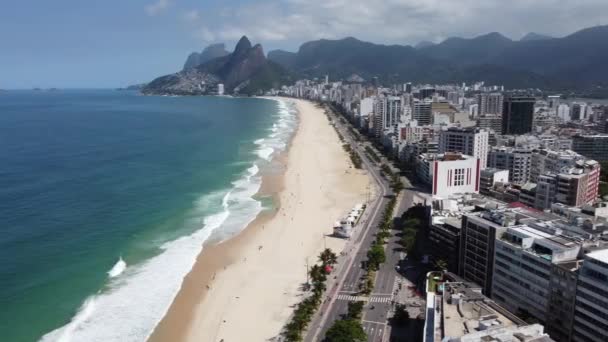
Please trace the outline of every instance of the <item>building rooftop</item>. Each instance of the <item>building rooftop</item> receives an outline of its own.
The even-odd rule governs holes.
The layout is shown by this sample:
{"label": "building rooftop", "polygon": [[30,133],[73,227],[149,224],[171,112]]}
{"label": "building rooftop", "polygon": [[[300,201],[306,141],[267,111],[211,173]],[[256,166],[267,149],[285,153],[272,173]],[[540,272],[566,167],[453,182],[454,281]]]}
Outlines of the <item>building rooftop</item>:
{"label": "building rooftop", "polygon": [[453,341],[464,342],[542,342],[550,342],[554,340],[544,333],[544,327],[538,323],[526,326],[512,326],[478,332],[456,339],[450,339],[449,342]]}
{"label": "building rooftop", "polygon": [[[501,329],[512,327],[515,328],[524,323],[481,293],[481,288],[473,283],[463,282],[445,282],[440,287],[442,294],[442,305],[438,306],[442,308],[440,319],[444,329],[435,330],[435,341],[484,341],[486,340],[473,338],[486,335],[490,336],[503,333]],[[491,339],[487,341],[495,341]]]}
{"label": "building rooftop", "polygon": [[448,152],[444,153],[424,153],[419,156],[421,160],[432,161],[451,161],[464,160],[475,159],[475,157],[455,152]]}
{"label": "building rooftop", "polygon": [[608,248],[606,249],[598,250],[587,254],[587,257],[595,259],[601,262],[606,263],[608,264]]}

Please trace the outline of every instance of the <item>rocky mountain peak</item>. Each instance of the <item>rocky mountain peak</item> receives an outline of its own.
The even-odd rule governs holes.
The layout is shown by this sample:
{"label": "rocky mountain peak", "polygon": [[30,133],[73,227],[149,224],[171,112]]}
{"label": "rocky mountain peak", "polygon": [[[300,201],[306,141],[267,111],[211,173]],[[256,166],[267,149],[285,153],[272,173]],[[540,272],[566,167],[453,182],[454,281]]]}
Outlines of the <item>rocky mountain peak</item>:
{"label": "rocky mountain peak", "polygon": [[246,36],[242,36],[240,40],[238,42],[234,50],[233,54],[238,55],[245,53],[251,49],[252,45],[248,38]]}

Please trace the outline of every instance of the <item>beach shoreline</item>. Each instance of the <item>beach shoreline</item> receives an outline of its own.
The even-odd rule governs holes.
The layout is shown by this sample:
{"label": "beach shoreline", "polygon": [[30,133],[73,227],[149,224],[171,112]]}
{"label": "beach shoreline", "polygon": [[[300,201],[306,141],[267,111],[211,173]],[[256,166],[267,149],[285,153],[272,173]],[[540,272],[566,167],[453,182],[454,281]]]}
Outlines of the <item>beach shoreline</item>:
{"label": "beach shoreline", "polygon": [[306,281],[306,264],[315,264],[318,253],[327,246],[337,252],[342,251],[346,241],[328,237],[334,223],[357,203],[364,203],[369,180],[365,171],[354,169],[337,136],[321,109],[310,102],[291,99],[281,99],[296,103],[298,111],[298,126],[285,151],[274,157],[272,162],[280,172],[262,174],[262,185],[258,194],[262,196],[273,196],[277,207],[273,210],[262,211],[242,232],[223,242],[210,240],[205,243],[191,272],[185,277],[180,290],[167,313],[150,336],[149,341],[262,341],[277,336],[293,310],[292,305],[300,301],[300,285]]}

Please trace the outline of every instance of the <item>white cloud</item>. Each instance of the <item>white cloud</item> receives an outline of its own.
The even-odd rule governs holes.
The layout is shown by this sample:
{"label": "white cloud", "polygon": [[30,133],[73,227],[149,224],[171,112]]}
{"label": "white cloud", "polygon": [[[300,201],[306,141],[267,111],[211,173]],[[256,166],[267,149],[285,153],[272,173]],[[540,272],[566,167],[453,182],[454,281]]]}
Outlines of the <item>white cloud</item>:
{"label": "white cloud", "polygon": [[197,10],[189,10],[191,11],[186,11],[183,15],[183,19],[187,22],[194,23],[192,22],[197,22],[201,17],[199,11]]}
{"label": "white cloud", "polygon": [[150,16],[155,16],[159,14],[170,6],[170,0],[157,0],[157,1],[148,5],[146,5],[144,9],[146,13]]}
{"label": "white cloud", "polygon": [[298,44],[308,40],[323,38],[339,38],[350,36],[379,43],[413,44],[421,40],[437,41],[452,36],[470,37],[494,31],[498,31],[516,40],[530,31],[558,36],[566,35],[584,27],[608,23],[608,0],[511,0],[507,2],[503,0],[389,0],[381,1],[359,0],[293,0],[267,1],[223,7],[207,19],[205,37],[223,41],[237,40],[242,35],[248,35],[252,40],[273,42],[277,45],[292,43]]}
{"label": "white cloud", "polygon": [[207,28],[206,27],[202,27],[195,32],[195,36],[202,41],[207,43],[214,42],[216,39],[216,35]]}

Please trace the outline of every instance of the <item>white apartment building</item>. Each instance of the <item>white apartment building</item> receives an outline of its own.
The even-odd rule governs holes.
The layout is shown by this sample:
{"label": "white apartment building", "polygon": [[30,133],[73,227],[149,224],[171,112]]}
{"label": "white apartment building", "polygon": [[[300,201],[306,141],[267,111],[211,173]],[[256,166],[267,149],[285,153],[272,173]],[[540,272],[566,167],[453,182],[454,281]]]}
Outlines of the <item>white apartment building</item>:
{"label": "white apartment building", "polygon": [[573,239],[565,236],[552,234],[547,230],[542,230],[543,226],[534,227],[526,225],[509,227],[501,236],[497,236],[495,243],[494,270],[492,284],[492,298],[498,303],[516,314],[533,317],[542,322],[546,322],[550,289],[551,272],[553,263],[575,260],[580,251],[580,244]]}
{"label": "white apartment building", "polygon": [[571,121],[570,111],[570,107],[566,104],[559,104],[557,108],[557,116],[561,121],[565,123]]}
{"label": "white apartment building", "polygon": [[444,198],[457,193],[479,193],[480,160],[472,156],[449,152],[444,154],[434,154],[424,153],[418,156],[417,161],[417,174],[423,181],[432,186],[432,195]]}
{"label": "white apartment building", "polygon": [[483,171],[487,166],[487,159],[489,147],[488,141],[489,139],[489,133],[485,130],[474,127],[468,128],[463,128],[451,127],[444,131],[441,131],[439,138],[439,153],[452,152],[459,152],[466,155],[474,156],[480,160],[480,166]]}
{"label": "white apartment building", "polygon": [[502,114],[503,110],[503,104],[504,98],[503,94],[499,93],[483,93],[477,95],[477,101],[479,108],[479,115],[490,114]]}
{"label": "white apartment building", "polygon": [[382,96],[383,97],[377,97],[374,106],[374,134],[376,138],[380,138],[384,130],[391,129],[397,125],[401,117],[402,109],[402,102],[400,97],[394,96],[390,96],[386,97]]}
{"label": "white apartment building", "polygon": [[493,147],[488,154],[488,166],[490,167],[509,171],[509,181],[518,184],[523,184],[529,181],[532,165],[531,158],[532,160],[532,151],[527,149],[514,148],[508,147]]}
{"label": "white apartment building", "polygon": [[530,181],[537,182],[538,176],[544,173],[559,173],[566,168],[571,168],[575,166],[577,161],[582,161],[586,159],[584,156],[572,151],[558,151],[543,149],[535,151],[532,155],[531,162]]}

